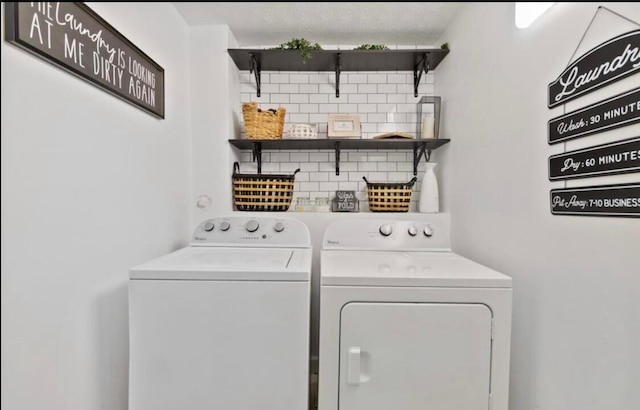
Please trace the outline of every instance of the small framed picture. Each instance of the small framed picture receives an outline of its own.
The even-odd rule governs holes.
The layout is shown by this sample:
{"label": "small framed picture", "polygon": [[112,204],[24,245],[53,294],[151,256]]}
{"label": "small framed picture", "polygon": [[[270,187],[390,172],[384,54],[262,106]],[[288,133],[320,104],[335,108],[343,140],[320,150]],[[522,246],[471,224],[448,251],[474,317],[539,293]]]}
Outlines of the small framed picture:
{"label": "small framed picture", "polygon": [[328,138],[361,138],[361,125],[359,115],[344,114],[328,115]]}

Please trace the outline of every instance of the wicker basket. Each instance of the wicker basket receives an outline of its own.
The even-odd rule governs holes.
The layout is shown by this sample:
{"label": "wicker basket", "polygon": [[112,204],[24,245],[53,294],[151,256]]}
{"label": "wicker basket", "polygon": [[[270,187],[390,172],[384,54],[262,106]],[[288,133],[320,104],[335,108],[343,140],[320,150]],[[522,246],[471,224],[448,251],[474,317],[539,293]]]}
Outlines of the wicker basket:
{"label": "wicker basket", "polygon": [[239,165],[236,161],[232,177],[233,185],[233,194],[235,206],[238,211],[287,211],[290,207],[293,196],[293,190],[295,175],[301,169],[297,169],[292,175],[240,174]]}
{"label": "wicker basket", "polygon": [[245,130],[245,135],[247,139],[258,140],[273,140],[282,139],[286,109],[284,108],[279,108],[276,110],[269,110],[263,111],[258,108],[258,104],[254,102],[244,103],[242,107]]}
{"label": "wicker basket", "polygon": [[414,178],[406,183],[374,183],[367,181],[366,177],[363,178],[367,185],[369,205],[370,212],[408,212],[412,193],[412,188],[418,178]]}

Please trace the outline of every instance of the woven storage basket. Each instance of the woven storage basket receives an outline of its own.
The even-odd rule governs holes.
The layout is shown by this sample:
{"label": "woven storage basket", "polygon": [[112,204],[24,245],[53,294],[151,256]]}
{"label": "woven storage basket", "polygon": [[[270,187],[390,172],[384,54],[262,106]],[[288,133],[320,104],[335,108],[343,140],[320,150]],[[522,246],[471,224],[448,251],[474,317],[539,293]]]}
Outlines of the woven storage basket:
{"label": "woven storage basket", "polygon": [[408,212],[409,210],[413,186],[418,178],[414,178],[406,183],[374,183],[367,181],[366,177],[363,178],[367,185],[369,208],[371,212]]}
{"label": "woven storage basket", "polygon": [[287,211],[290,207],[293,196],[293,190],[295,175],[301,169],[297,169],[293,174],[287,175],[240,174],[239,165],[236,161],[232,177],[233,185],[233,194],[235,206],[238,211]]}
{"label": "woven storage basket", "polygon": [[245,135],[247,139],[258,140],[273,140],[282,139],[286,109],[284,108],[279,108],[276,110],[269,110],[263,111],[258,109],[258,104],[254,102],[244,103],[242,107],[245,130]]}

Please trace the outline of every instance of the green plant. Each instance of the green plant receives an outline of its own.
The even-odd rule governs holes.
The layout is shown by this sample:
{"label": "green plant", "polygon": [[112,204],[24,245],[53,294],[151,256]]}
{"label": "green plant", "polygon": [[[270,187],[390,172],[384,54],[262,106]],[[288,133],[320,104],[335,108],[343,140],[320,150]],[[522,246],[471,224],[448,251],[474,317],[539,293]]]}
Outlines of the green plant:
{"label": "green plant", "polygon": [[447,42],[446,42],[441,45],[441,49],[449,50],[449,46]]}
{"label": "green plant", "polygon": [[384,45],[368,44],[363,44],[353,49],[356,50],[388,50],[388,46]]}
{"label": "green plant", "polygon": [[308,59],[312,58],[311,51],[322,50],[322,47],[317,43],[313,43],[303,38],[293,38],[293,39],[276,47],[272,48],[274,50],[299,50],[300,52],[303,63],[305,63]]}

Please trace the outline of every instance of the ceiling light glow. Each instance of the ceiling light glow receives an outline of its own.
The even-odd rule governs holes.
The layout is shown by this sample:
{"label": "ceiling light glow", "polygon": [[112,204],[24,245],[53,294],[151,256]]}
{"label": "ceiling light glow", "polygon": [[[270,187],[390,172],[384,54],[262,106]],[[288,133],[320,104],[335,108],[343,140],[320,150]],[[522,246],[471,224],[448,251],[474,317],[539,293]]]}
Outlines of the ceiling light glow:
{"label": "ceiling light glow", "polygon": [[556,3],[554,2],[515,2],[515,23],[516,27],[521,28],[526,28],[531,24],[541,15],[553,5]]}

